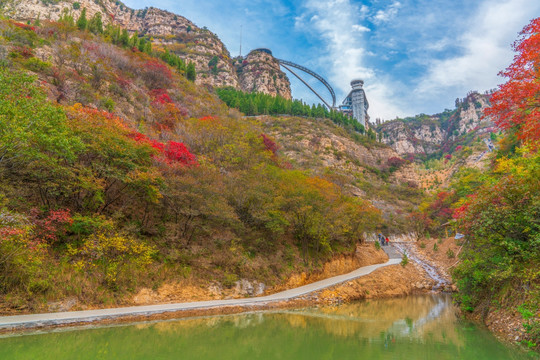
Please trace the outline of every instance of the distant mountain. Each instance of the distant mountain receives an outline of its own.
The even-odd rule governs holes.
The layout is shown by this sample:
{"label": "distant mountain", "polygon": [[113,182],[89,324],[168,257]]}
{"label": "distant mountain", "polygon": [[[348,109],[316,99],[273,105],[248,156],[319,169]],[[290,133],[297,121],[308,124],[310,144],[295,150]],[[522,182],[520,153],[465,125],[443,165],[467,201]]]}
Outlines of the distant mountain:
{"label": "distant mountain", "polygon": [[432,115],[421,114],[413,117],[388,121],[378,125],[377,130],[380,134],[382,142],[390,146],[402,156],[408,156],[412,158],[435,157],[451,153],[459,146],[468,146],[474,141],[486,137],[488,133],[492,132],[494,126],[490,118],[483,117],[483,110],[489,106],[489,95],[471,91],[464,99],[456,99],[456,109]]}

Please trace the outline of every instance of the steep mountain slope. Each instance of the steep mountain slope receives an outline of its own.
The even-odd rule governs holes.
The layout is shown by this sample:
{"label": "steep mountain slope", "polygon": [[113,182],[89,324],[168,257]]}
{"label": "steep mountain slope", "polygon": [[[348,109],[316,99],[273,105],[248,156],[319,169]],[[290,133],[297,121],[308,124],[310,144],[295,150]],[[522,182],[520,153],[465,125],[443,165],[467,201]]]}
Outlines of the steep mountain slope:
{"label": "steep mountain slope", "polygon": [[[121,1],[105,0],[66,0],[59,1],[31,0],[27,1],[3,0],[4,13],[11,18],[24,22],[28,21],[32,22],[38,18],[43,19],[58,20],[62,15],[65,9],[77,19],[85,8],[89,19],[99,12],[105,25],[111,23],[128,30],[131,35],[136,32],[141,36],[146,36],[152,39],[152,43],[157,49],[166,48],[179,56],[187,62],[194,62],[198,73],[197,83],[217,87],[229,86],[246,91],[266,92],[273,94],[278,90],[285,97],[290,96],[290,87],[286,75],[281,71],[272,58],[253,59],[260,65],[256,67],[242,66],[239,73],[236,68],[229,52],[218,36],[205,27],[200,28],[187,19],[179,15],[152,7],[141,10],[135,10],[125,6]],[[262,82],[253,78],[260,78],[261,68],[267,67],[271,68],[270,80]],[[240,64],[245,60],[241,59]]]}

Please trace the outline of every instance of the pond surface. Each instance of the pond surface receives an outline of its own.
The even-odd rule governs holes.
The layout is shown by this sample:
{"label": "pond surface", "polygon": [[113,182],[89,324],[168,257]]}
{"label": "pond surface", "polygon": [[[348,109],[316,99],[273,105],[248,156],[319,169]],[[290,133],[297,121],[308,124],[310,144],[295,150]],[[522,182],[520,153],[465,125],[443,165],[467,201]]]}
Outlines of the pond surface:
{"label": "pond surface", "polygon": [[394,299],[373,301],[329,307],[199,318],[108,327],[97,327],[81,329],[65,329],[55,332],[0,338],[0,359],[168,359],[374,359],[460,359],[489,360],[530,359],[523,351],[502,344],[486,330],[458,319],[450,297],[445,295],[426,295]]}

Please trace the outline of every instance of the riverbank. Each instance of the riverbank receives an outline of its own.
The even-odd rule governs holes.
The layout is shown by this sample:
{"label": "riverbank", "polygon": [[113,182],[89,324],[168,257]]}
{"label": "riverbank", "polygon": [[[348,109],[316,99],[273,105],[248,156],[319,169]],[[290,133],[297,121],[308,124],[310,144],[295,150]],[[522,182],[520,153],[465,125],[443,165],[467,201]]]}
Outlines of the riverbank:
{"label": "riverbank", "polygon": [[[518,310],[518,305],[522,303],[525,299],[520,299],[515,296],[511,296],[504,304],[500,302],[497,306],[494,302],[487,301],[472,312],[463,311],[463,315],[468,319],[480,323],[484,325],[501,340],[512,343],[520,343],[529,339],[523,326],[524,320]],[[426,259],[432,263],[439,269],[442,274],[451,281],[451,273],[454,268],[459,262],[459,255],[463,246],[463,242],[452,237],[438,239],[422,239],[418,241],[417,250],[421,258]]]}
{"label": "riverbank", "polygon": [[[309,275],[303,274],[292,277],[284,286],[301,285],[259,297],[198,301],[170,304],[165,304],[85,311],[13,316],[0,318],[0,328],[6,331],[35,328],[78,325],[90,322],[122,322],[139,321],[145,319],[163,319],[220,314],[225,314],[257,310],[312,306],[320,304],[333,304],[353,300],[403,296],[429,290],[431,286],[418,287],[418,283],[427,282],[426,275],[418,265],[410,263],[405,266],[399,265],[402,256],[391,248],[384,249],[390,254],[390,258],[372,244],[367,244],[358,248],[353,260],[336,259],[326,265],[321,272]],[[339,273],[351,266],[366,263],[380,262],[381,259],[387,260],[384,263],[365,265],[349,273],[326,278],[325,275]]]}
{"label": "riverbank", "polygon": [[162,314],[189,311],[205,311],[209,309],[214,309],[230,307],[244,307],[250,309],[275,305],[292,300],[306,300],[306,296],[317,291],[365,276],[380,268],[400,263],[400,258],[390,258],[386,263],[362,267],[350,273],[329,278],[296,288],[269,295],[251,298],[205,301],[130,307],[70,312],[50,313],[0,317],[0,328],[8,331],[32,328],[48,327],[61,325],[99,322],[103,320],[113,320],[128,317],[149,317]]}

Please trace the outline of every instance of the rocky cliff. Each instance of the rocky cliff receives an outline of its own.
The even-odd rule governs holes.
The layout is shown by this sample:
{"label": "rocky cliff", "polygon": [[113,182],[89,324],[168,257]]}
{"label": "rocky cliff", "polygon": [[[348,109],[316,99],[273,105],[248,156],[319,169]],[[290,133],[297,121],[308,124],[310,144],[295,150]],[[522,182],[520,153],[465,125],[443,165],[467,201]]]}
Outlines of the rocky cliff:
{"label": "rocky cliff", "polygon": [[483,111],[489,104],[488,95],[475,92],[471,92],[463,99],[456,100],[456,110],[446,110],[442,113],[430,116],[423,114],[413,117],[385,122],[378,126],[377,130],[380,134],[382,141],[390,146],[401,155],[431,155],[437,153],[443,154],[452,152],[458,145],[466,145],[493,130],[493,125],[490,119],[482,116]]}
{"label": "rocky cliff", "polygon": [[228,50],[218,37],[205,27],[200,28],[188,19],[170,12],[152,7],[141,10],[131,9],[119,1],[107,0],[24,0],[5,0],[0,2],[6,15],[22,22],[40,20],[58,20],[66,8],[77,20],[82,10],[86,8],[88,19],[98,12],[102,14],[104,24],[112,23],[126,29],[131,33],[137,32],[140,36],[147,36],[152,39],[154,48],[158,50],[166,48],[178,55],[187,62],[193,62],[197,70],[197,83],[216,87],[229,86],[246,91],[256,91],[274,95],[279,94],[290,99],[290,85],[286,75],[280,70],[279,65],[270,54],[252,53],[245,59],[239,59],[239,66],[235,66]]}
{"label": "rocky cliff", "polygon": [[245,59],[239,59],[237,69],[239,76],[241,89],[246,92],[258,91],[275,96],[279,95],[287,99],[292,99],[289,79],[280,69],[279,62],[271,55],[263,51],[251,51]]}

